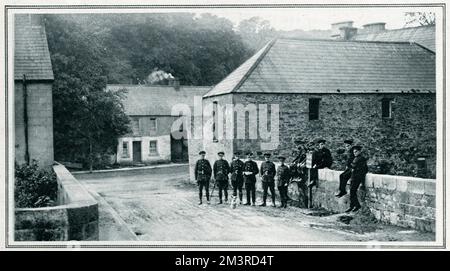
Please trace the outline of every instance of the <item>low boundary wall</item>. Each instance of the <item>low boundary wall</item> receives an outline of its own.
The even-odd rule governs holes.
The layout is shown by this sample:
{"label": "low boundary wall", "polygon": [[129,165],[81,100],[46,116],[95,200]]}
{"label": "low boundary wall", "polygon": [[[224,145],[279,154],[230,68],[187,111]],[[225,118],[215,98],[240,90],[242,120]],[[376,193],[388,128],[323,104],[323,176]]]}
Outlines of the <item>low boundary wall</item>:
{"label": "low boundary wall", "polygon": [[56,241],[79,240],[98,240],[99,232],[98,226],[99,222],[98,203],[90,194],[61,163],[53,166],[57,179],[58,187],[57,206],[38,208],[15,208],[15,241]]}

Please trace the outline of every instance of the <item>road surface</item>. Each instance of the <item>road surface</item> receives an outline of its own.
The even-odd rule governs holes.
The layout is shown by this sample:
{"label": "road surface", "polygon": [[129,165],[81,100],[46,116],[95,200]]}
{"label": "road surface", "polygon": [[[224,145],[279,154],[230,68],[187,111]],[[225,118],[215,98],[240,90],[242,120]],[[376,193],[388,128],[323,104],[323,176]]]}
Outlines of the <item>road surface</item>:
{"label": "road surface", "polygon": [[[403,240],[412,241],[428,241],[433,239],[435,235],[419,233],[414,231],[391,227],[377,225],[357,230],[337,221],[336,215],[324,217],[313,216],[305,214],[301,209],[291,206],[285,209],[271,207],[249,206],[238,206],[235,210],[224,204],[218,205],[217,189],[211,200],[211,204],[198,205],[198,197],[197,186],[188,183],[188,173],[168,167],[167,170],[153,173],[138,173],[129,176],[81,179],[81,182],[103,200],[110,210],[114,210],[130,231],[135,234],[137,240],[166,241],[233,241],[254,242],[268,244],[274,244],[286,242],[297,242],[324,241],[328,242],[351,241],[370,241],[374,240],[383,241]],[[126,238],[122,236],[112,236],[103,234],[103,238],[117,239]],[[114,220],[100,222],[100,234],[102,237],[102,227]],[[104,214],[106,208],[100,206]]]}

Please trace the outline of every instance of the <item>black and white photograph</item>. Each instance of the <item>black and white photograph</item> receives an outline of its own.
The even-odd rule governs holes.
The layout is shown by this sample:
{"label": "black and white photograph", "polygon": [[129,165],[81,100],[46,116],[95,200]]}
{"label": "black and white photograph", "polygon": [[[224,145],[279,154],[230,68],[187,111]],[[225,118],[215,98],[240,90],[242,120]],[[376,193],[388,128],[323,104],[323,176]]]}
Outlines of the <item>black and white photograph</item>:
{"label": "black and white photograph", "polygon": [[[435,2],[376,3],[340,2],[219,3],[195,2],[165,4],[157,1],[57,5],[40,1],[34,5],[6,2],[3,9],[2,127],[1,247],[6,250],[37,249],[71,250],[136,248],[145,249],[278,249],[293,250],[316,249],[396,249],[403,250],[446,249],[446,139],[445,50],[446,18],[445,3]],[[183,257],[179,265],[189,265]]]}

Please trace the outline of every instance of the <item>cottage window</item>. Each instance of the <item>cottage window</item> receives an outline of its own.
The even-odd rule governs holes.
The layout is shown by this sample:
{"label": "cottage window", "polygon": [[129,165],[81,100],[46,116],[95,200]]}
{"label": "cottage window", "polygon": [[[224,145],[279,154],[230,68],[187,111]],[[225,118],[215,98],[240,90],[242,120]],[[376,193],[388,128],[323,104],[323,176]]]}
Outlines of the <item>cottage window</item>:
{"label": "cottage window", "polygon": [[149,155],[152,156],[156,156],[158,155],[157,146],[157,141],[152,141],[154,140],[150,141],[149,142]]}
{"label": "cottage window", "polygon": [[150,118],[149,129],[151,133],[156,133],[157,129],[157,119],[155,118]]}
{"label": "cottage window", "polygon": [[127,158],[130,157],[129,154],[128,142],[123,142],[122,145],[122,156],[123,158]]}
{"label": "cottage window", "polygon": [[318,98],[310,98],[309,101],[309,120],[318,120],[319,118],[319,105],[320,99]]}
{"label": "cottage window", "polygon": [[135,117],[137,118],[132,118],[131,120],[132,130],[134,134],[139,134],[139,118]]}
{"label": "cottage window", "polygon": [[392,112],[391,99],[385,98],[383,99],[382,100],[382,118],[391,118],[392,116]]}

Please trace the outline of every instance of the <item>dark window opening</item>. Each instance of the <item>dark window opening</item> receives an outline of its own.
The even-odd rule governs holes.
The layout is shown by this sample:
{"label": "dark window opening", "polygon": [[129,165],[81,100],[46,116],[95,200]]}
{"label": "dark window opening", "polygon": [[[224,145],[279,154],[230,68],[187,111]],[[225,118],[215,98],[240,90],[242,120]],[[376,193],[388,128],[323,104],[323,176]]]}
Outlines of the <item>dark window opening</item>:
{"label": "dark window opening", "polygon": [[382,99],[382,118],[391,118],[391,114],[392,110],[391,105],[391,99],[384,98],[386,99]]}
{"label": "dark window opening", "polygon": [[216,101],[214,102],[213,103],[213,128],[212,126],[213,134],[213,141],[216,142],[218,141],[217,136],[218,132],[216,128],[217,126],[217,118],[218,102]]}
{"label": "dark window opening", "polygon": [[155,133],[157,129],[157,122],[156,118],[150,118],[149,129],[151,133]]}
{"label": "dark window opening", "polygon": [[310,98],[309,101],[309,120],[318,120],[319,118],[319,105],[320,99],[318,98]]}

